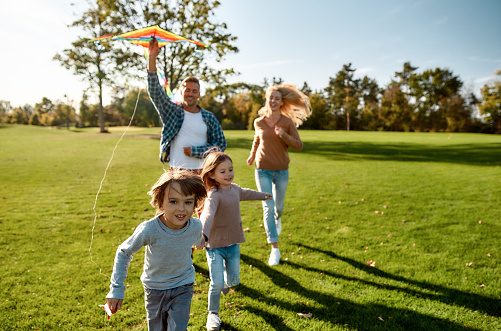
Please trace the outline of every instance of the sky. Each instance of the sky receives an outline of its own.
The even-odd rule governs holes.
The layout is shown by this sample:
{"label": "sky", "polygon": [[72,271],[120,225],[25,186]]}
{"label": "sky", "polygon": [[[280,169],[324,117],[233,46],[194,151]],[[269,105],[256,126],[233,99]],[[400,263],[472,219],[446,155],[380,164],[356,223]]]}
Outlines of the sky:
{"label": "sky", "polygon": [[[366,75],[376,80],[383,88],[408,60],[419,72],[437,67],[449,69],[463,81],[466,89],[478,92],[480,87],[497,79],[495,72],[501,68],[501,0],[251,0],[222,0],[222,5],[215,12],[215,20],[227,23],[229,32],[238,37],[236,44],[240,52],[227,55],[221,66],[235,68],[241,75],[228,80],[260,84],[266,78],[278,77],[301,87],[305,81],[315,90],[323,89],[344,64],[351,63],[357,77]],[[78,38],[78,31],[68,28],[84,7],[71,5],[72,0],[17,0],[0,3],[0,29],[4,40],[0,54],[0,100],[10,101],[13,106],[32,105],[46,97],[54,101],[78,102],[87,85],[51,58]]]}

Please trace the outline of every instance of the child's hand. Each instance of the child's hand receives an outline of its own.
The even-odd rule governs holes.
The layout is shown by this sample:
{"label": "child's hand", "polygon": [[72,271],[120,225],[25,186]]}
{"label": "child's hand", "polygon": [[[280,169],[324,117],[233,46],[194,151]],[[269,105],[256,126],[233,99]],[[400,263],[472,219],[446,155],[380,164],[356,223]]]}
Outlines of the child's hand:
{"label": "child's hand", "polygon": [[122,305],[123,299],[110,298],[106,298],[106,303],[111,313],[114,314],[120,309]]}
{"label": "child's hand", "polygon": [[265,194],[265,199],[263,200],[272,200],[273,198],[272,194],[266,193]]}

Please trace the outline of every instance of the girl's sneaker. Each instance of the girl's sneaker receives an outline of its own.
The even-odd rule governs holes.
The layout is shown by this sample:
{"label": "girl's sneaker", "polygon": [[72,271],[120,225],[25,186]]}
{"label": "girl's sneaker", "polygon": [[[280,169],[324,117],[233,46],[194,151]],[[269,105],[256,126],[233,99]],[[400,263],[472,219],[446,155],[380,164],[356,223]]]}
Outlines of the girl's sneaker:
{"label": "girl's sneaker", "polygon": [[268,265],[273,266],[278,265],[280,261],[280,252],[278,248],[274,248],[272,247],[268,262]]}
{"label": "girl's sneaker", "polygon": [[209,311],[207,319],[206,328],[209,331],[219,331],[221,326],[221,321],[218,315],[218,314],[210,312]]}

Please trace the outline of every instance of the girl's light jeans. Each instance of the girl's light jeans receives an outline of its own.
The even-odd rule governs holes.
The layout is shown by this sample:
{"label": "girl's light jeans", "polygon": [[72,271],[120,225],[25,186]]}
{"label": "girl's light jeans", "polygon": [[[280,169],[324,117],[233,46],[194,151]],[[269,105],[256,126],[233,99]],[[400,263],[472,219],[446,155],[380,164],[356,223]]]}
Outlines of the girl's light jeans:
{"label": "girl's light jeans", "polygon": [[208,296],[208,311],[211,312],[218,313],[220,306],[220,298],[221,290],[225,287],[232,287],[238,285],[240,282],[240,244],[234,244],[230,246],[212,249],[208,248],[207,247],[206,252],[210,276],[210,284]]}
{"label": "girl's light jeans", "polygon": [[256,169],[255,176],[256,184],[259,191],[269,193],[273,195],[273,200],[265,200],[262,202],[264,223],[268,243],[274,243],[278,242],[278,236],[276,228],[276,222],[282,215],[284,207],[285,197],[288,181],[288,177],[289,175],[288,170],[272,170]]}

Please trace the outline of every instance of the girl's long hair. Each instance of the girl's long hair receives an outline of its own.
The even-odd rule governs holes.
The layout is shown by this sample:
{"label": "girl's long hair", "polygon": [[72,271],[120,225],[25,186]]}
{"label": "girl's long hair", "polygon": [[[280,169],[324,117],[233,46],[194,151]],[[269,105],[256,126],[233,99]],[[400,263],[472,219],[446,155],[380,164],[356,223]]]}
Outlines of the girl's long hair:
{"label": "girl's long hair", "polygon": [[233,163],[233,162],[229,155],[228,155],[223,152],[215,151],[217,152],[212,152],[208,154],[204,161],[202,166],[202,170],[200,175],[207,191],[209,191],[213,188],[218,188],[219,184],[215,180],[210,177],[214,172],[217,166],[223,162],[227,160]]}
{"label": "girl's long hair", "polygon": [[272,92],[277,91],[281,94],[283,104],[280,109],[280,112],[291,119],[298,128],[311,114],[311,107],[309,97],[307,96],[294,85],[286,83],[282,83],[282,84],[270,86],[266,92],[266,104],[257,112],[261,116],[265,116],[271,113],[268,103]]}

